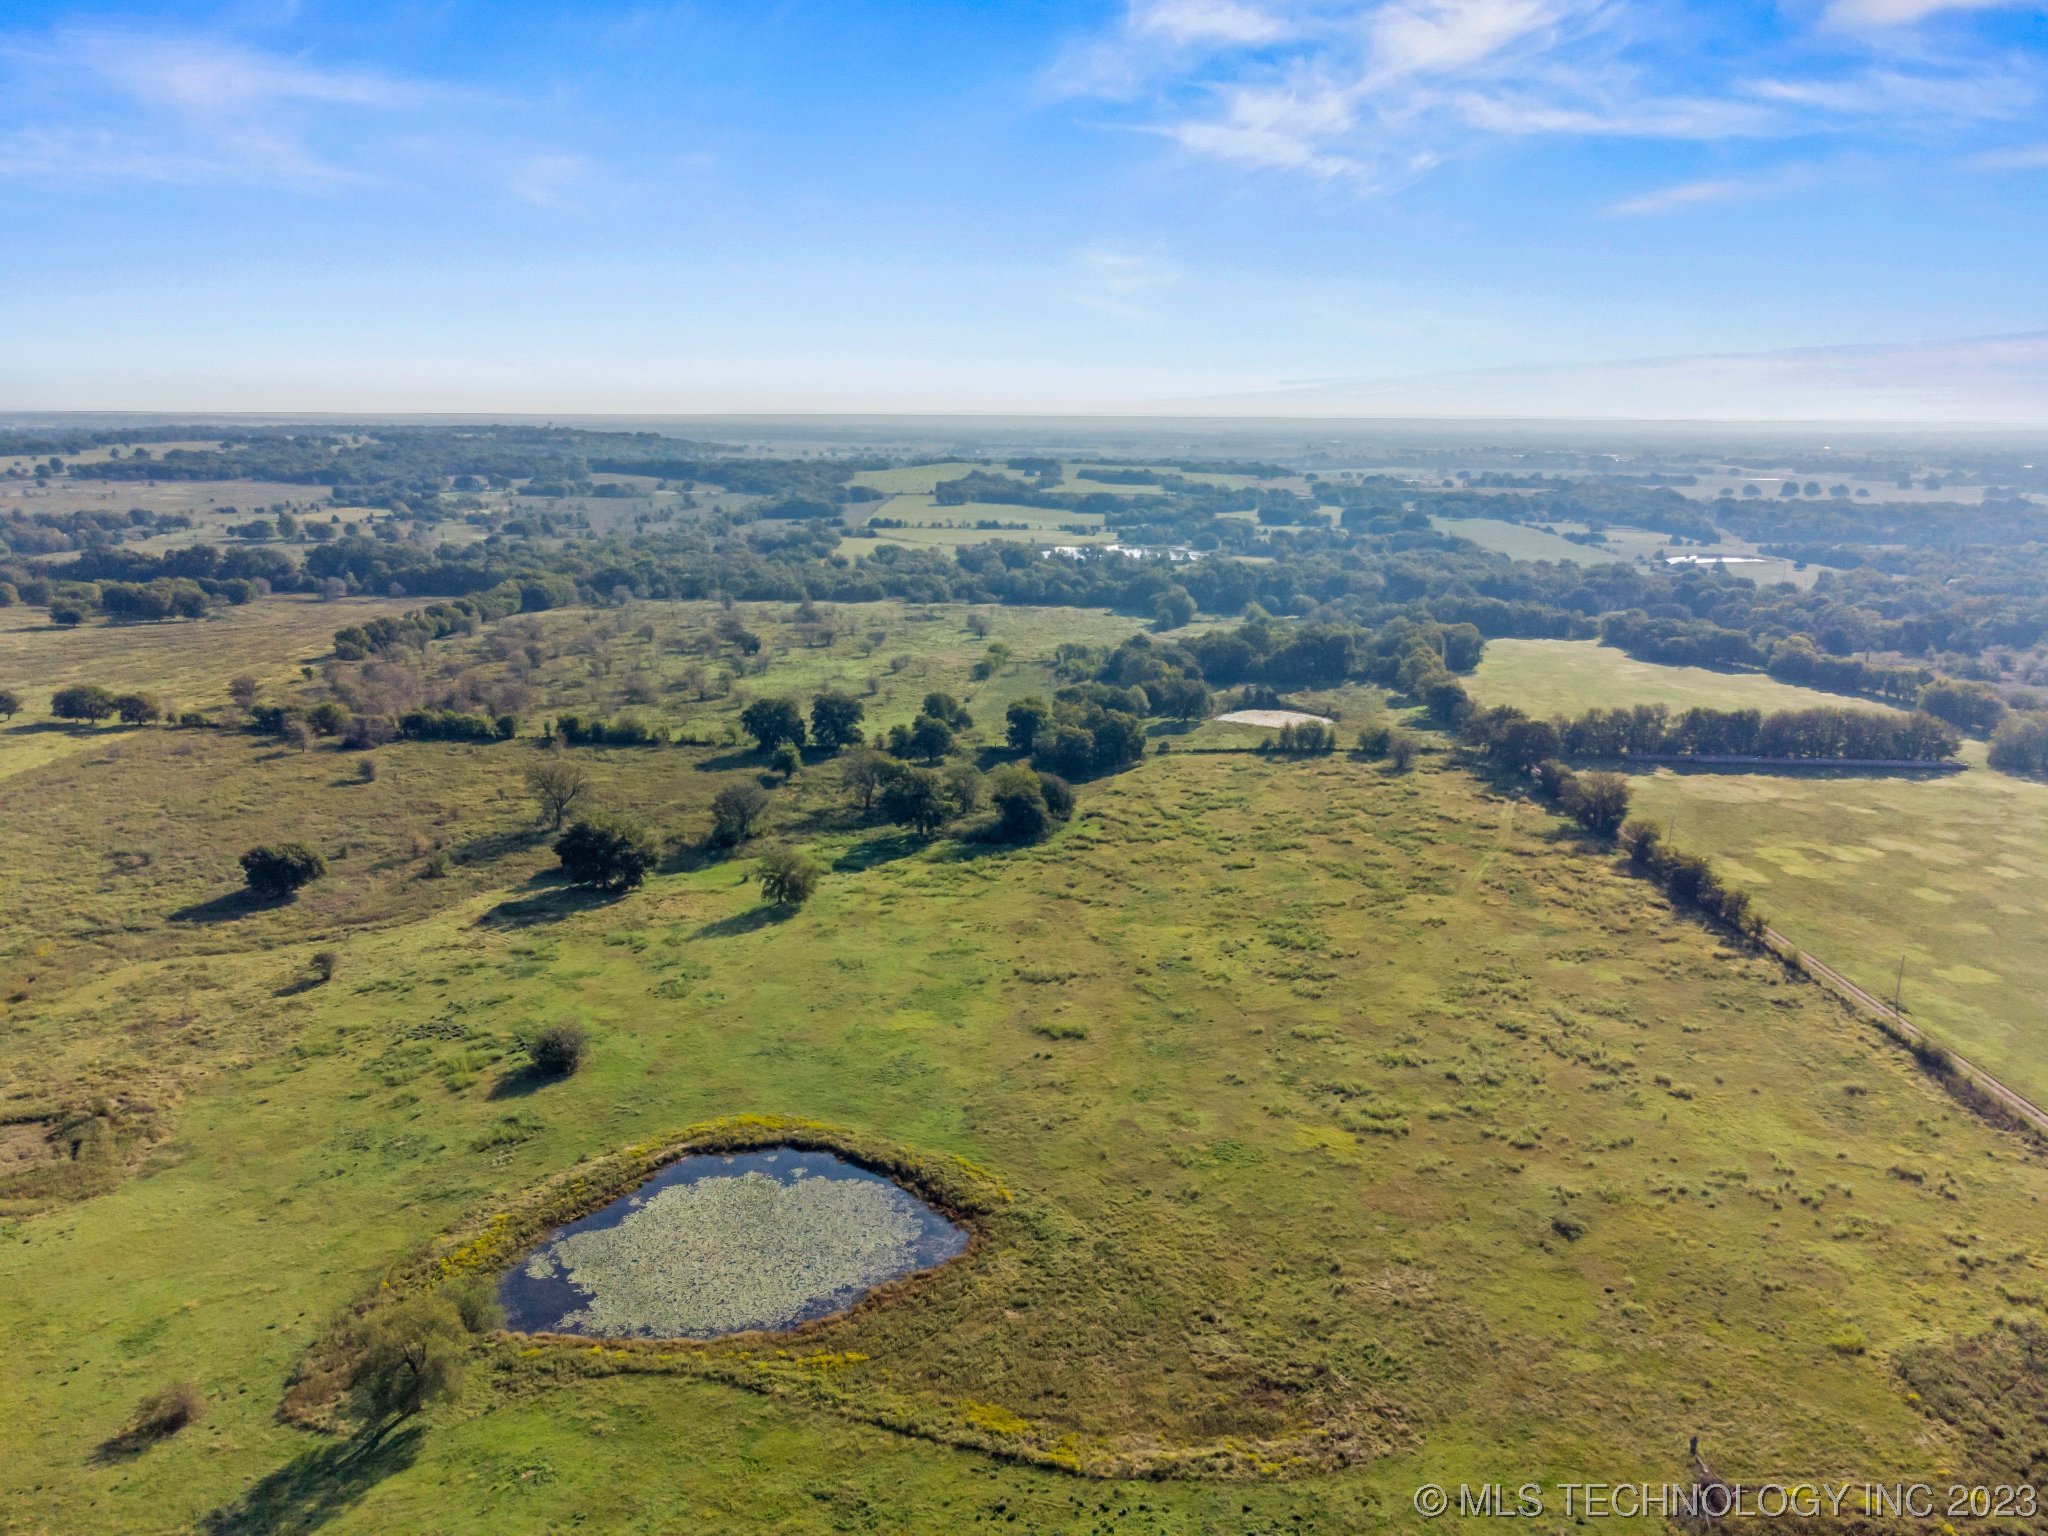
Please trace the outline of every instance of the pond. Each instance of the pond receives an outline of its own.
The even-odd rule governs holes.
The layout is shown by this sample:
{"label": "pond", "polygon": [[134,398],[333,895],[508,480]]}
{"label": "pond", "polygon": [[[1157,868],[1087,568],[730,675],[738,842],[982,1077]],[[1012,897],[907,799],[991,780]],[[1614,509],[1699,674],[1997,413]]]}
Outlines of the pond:
{"label": "pond", "polygon": [[783,1329],[843,1311],[878,1286],[951,1260],[966,1249],[970,1233],[897,1183],[829,1152],[774,1148],[754,1152],[691,1154],[667,1165],[634,1190],[601,1209],[555,1229],[498,1287],[508,1329],[619,1337],[708,1339],[751,1330]]}

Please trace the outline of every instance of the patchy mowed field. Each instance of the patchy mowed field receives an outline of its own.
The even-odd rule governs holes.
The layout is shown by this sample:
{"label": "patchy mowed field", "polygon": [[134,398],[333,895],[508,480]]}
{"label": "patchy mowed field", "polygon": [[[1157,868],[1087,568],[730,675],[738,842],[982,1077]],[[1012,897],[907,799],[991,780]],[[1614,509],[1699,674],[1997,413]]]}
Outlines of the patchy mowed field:
{"label": "patchy mowed field", "polygon": [[[163,893],[91,885],[70,907],[40,886],[21,907],[64,956],[1,1021],[8,1104],[177,1077],[173,1127],[132,1176],[96,1199],[0,1227],[2,1506],[19,1529],[536,1532],[581,1519],[612,1529],[958,1530],[989,1522],[1041,1532],[1407,1531],[1417,1482],[1678,1477],[1693,1432],[1730,1476],[1918,1476],[1970,1465],[1971,1449],[1917,1410],[1891,1366],[1897,1352],[2039,1304],[2047,1169],[2021,1145],[1982,1128],[1820,992],[1718,942],[1525,802],[1491,796],[1454,769],[1174,752],[1082,789],[1079,819],[1042,847],[1001,851],[912,838],[854,815],[823,762],[772,791],[767,835],[801,841],[828,869],[815,899],[781,919],[756,904],[753,856],[673,858],[641,891],[613,902],[557,900],[515,785],[532,742],[381,747],[378,778],[349,785],[351,753],[287,754],[224,736],[170,773],[136,746],[108,766],[136,818],[160,817]],[[809,1116],[871,1139],[970,1160],[1011,1192],[977,1253],[905,1299],[824,1325],[780,1355],[742,1342],[667,1355],[490,1349],[463,1400],[364,1449],[278,1424],[287,1379],[337,1312],[436,1235],[481,1219],[577,1161],[723,1115]],[[791,694],[879,668],[869,724],[898,719],[928,686],[971,694],[978,736],[994,739],[1004,698],[1047,685],[1037,656],[1109,616],[993,611],[991,634],[897,607],[840,610],[831,646],[782,609],[738,612],[765,642],[747,691]],[[720,610],[645,605],[596,617],[567,612],[427,652],[527,672],[533,707],[614,708],[645,662],[657,715],[709,737],[736,696],[697,700],[686,645]],[[165,903],[216,888],[249,827],[375,842],[293,907],[174,926]],[[757,757],[715,744],[590,752],[604,797],[691,841],[715,787],[759,774]],[[180,1378],[205,1393],[207,1419],[138,1458],[95,1456],[144,1391]],[[543,1087],[516,1071],[518,1035],[553,1019],[589,1028],[590,1065]],[[78,815],[49,822],[40,857],[98,867],[115,835]],[[79,791],[67,761],[16,775],[39,820]],[[1074,1477],[1033,1461],[1116,1471],[1206,1466],[1230,1477]],[[461,856],[433,878],[404,840],[423,824]],[[976,692],[966,671],[993,638],[1017,656]],[[306,983],[314,948],[336,952],[333,980]]]}
{"label": "patchy mowed field", "polygon": [[117,726],[78,728],[49,718],[50,693],[73,683],[96,683],[115,691],[137,690],[157,693],[168,709],[214,710],[227,705],[230,680],[245,674],[270,687],[298,680],[301,671],[330,653],[336,629],[420,607],[416,599],[354,598],[330,601],[298,596],[276,596],[241,606],[215,609],[207,618],[145,625],[93,623],[67,630],[47,623],[42,610],[18,607],[0,610],[0,686],[24,696],[25,708],[10,722],[0,723],[0,779],[78,751],[104,750],[125,735]]}
{"label": "patchy mowed field", "polygon": [[[1981,742],[1964,749],[1968,772],[1937,778],[1691,773],[1664,770],[1632,777],[1638,812],[1666,824],[1681,845],[1709,854],[1755,896],[1775,927],[1865,988],[1891,997],[1900,960],[1905,960],[1904,1001],[1912,1017],[1935,1036],[2037,1100],[2048,1094],[2048,897],[2048,787],[1987,769]],[[1780,684],[1764,676],[1655,666],[1591,642],[1491,641],[1473,684],[1477,696],[1544,714],[1643,702],[1771,709],[1857,702]]]}

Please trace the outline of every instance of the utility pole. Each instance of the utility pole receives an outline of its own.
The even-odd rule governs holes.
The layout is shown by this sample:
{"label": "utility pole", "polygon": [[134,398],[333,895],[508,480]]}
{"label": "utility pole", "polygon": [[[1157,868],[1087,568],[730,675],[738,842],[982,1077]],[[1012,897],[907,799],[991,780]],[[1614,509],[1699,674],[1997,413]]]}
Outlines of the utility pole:
{"label": "utility pole", "polygon": [[1895,981],[1895,992],[1892,1006],[1894,1013],[1902,1013],[1901,997],[1905,959],[1902,955],[1899,961],[1897,975]]}

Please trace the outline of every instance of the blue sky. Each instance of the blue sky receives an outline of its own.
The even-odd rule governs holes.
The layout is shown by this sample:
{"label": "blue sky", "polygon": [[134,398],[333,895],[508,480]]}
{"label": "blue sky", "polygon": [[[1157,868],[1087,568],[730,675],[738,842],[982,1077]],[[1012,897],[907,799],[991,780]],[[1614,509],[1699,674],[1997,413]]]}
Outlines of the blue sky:
{"label": "blue sky", "polygon": [[2048,19],[2041,5],[1929,0],[1790,0],[1778,6],[1651,0],[1181,0],[614,5],[495,2],[76,6],[14,0],[0,26],[0,408],[569,411],[1207,410],[2048,418]]}

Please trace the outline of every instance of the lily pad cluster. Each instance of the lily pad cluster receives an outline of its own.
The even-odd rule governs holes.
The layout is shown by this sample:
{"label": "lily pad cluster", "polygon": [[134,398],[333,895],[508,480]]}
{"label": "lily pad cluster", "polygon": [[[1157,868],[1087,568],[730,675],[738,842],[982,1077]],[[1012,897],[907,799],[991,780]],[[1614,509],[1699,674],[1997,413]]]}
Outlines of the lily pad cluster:
{"label": "lily pad cluster", "polygon": [[757,1170],[734,1176],[713,1176],[659,1190],[617,1224],[564,1236],[535,1253],[526,1272],[537,1279],[560,1273],[590,1298],[582,1308],[562,1318],[564,1328],[602,1336],[707,1337],[753,1329],[784,1327],[843,1306],[868,1289],[916,1269],[921,1207],[908,1191],[878,1180],[807,1177],[784,1183]]}

